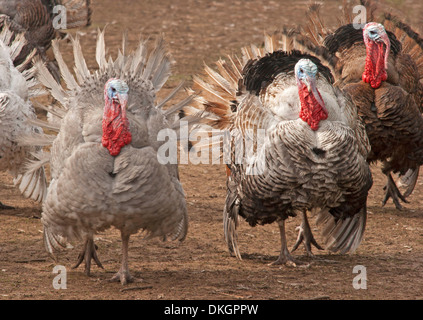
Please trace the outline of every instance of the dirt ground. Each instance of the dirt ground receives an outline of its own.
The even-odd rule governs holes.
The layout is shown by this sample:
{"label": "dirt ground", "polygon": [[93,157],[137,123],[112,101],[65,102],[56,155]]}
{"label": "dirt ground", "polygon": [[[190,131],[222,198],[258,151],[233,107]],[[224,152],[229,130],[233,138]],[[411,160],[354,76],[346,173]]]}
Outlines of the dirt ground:
{"label": "dirt ground", "polygon": [[[317,299],[358,300],[423,299],[423,175],[402,211],[397,211],[391,201],[382,208],[383,188],[385,181],[378,166],[373,166],[374,184],[368,197],[368,220],[364,239],[357,252],[351,255],[337,255],[315,249],[316,259],[305,257],[303,246],[294,252],[295,257],[308,264],[296,267],[267,265],[276,259],[280,249],[279,230],[276,224],[251,228],[242,220],[239,230],[239,244],[243,259],[239,261],[229,255],[223,238],[222,213],[225,196],[225,171],[223,165],[180,165],[181,181],[187,194],[190,223],[188,236],[182,244],[154,240],[145,241],[138,234],[131,237],[129,256],[130,268],[134,276],[144,281],[126,285],[107,282],[119,268],[121,243],[118,230],[112,229],[96,236],[99,256],[105,268],[92,267],[92,275],[87,278],[82,267],[73,270],[81,245],[75,243],[75,249],[62,253],[57,264],[46,253],[43,246],[39,204],[23,199],[13,185],[11,177],[4,173],[0,177],[0,200],[16,209],[0,211],[0,300],[43,299],[143,299],[147,300],[170,299],[259,299]],[[261,0],[227,1],[192,0],[119,0],[92,0],[93,6],[92,26],[81,30],[83,46],[90,67],[96,68],[94,52],[96,30],[107,25],[106,42],[110,53],[115,54],[120,45],[122,32],[128,29],[130,44],[135,45],[141,34],[153,38],[163,33],[176,62],[173,74],[164,90],[171,90],[183,79],[189,86],[193,75],[201,72],[204,63],[211,65],[220,57],[238,52],[239,48],[250,43],[261,44],[263,32],[271,32],[283,26],[305,21],[304,11],[308,1]],[[402,12],[412,24],[422,26],[423,4],[420,0],[384,1]],[[53,288],[53,269],[56,264],[65,265],[67,272],[67,288],[59,290]],[[323,1],[325,5],[322,13],[329,25],[335,22],[340,1]],[[356,265],[364,265],[367,275],[367,289],[354,289],[353,280],[358,274],[352,273]],[[295,227],[301,222],[298,217],[287,222],[288,242],[292,246],[296,238]],[[69,62],[71,58],[70,44],[63,40],[62,46]]]}

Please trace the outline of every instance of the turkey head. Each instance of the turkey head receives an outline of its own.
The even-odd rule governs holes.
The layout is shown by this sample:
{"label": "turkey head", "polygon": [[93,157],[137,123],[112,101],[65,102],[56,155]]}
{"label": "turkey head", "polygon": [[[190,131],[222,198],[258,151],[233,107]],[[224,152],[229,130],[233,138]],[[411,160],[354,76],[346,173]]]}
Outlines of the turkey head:
{"label": "turkey head", "polygon": [[126,112],[129,88],[125,81],[113,78],[107,81],[105,85],[104,92],[105,105],[102,124],[103,132],[102,141],[102,145],[107,148],[112,156],[116,156],[119,155],[121,148],[130,143],[132,138],[129,128],[129,123]]}

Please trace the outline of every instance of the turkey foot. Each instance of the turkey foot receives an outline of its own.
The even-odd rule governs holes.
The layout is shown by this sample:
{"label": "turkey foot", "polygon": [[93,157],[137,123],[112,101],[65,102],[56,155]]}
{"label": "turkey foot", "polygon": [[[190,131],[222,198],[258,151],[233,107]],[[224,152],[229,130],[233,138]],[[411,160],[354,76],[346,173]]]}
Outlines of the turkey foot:
{"label": "turkey foot", "polygon": [[130,235],[125,233],[121,230],[122,248],[122,262],[121,267],[118,272],[114,275],[110,281],[114,282],[118,282],[120,281],[122,285],[126,285],[128,283],[135,282],[139,282],[143,280],[141,279],[137,279],[131,276],[129,271],[128,258],[128,253],[129,241]]}
{"label": "turkey foot", "polygon": [[122,266],[119,271],[109,280],[112,282],[121,282],[122,285],[125,285],[132,282],[139,281],[137,278],[137,280],[133,277],[130,275],[129,270],[125,269]]}
{"label": "turkey foot", "polygon": [[287,249],[285,250],[281,250],[281,252],[277,260],[269,264],[269,265],[273,266],[274,265],[284,265],[296,267],[299,262],[294,259]]}
{"label": "turkey foot", "polygon": [[284,264],[288,266],[293,266],[295,267],[298,263],[291,255],[288,250],[287,245],[285,231],[285,224],[283,220],[282,221],[278,221],[279,229],[280,229],[281,245],[281,251],[279,256],[277,260],[269,264],[270,265],[280,265]]}
{"label": "turkey foot", "polygon": [[393,198],[392,199],[395,205],[398,210],[402,210],[403,206],[399,203],[401,199],[404,203],[409,203],[401,193],[397,187],[390,173],[388,173],[387,176],[388,180],[387,183],[383,189],[386,190],[385,196],[382,202],[382,206],[384,206],[389,198]]}
{"label": "turkey foot", "polygon": [[85,242],[83,249],[79,255],[78,260],[76,264],[73,268],[73,269],[77,268],[85,259],[85,272],[88,276],[90,275],[91,261],[92,260],[94,260],[97,265],[101,268],[104,269],[96,253],[97,247],[94,243],[93,239],[89,237]]}
{"label": "turkey foot", "polygon": [[311,230],[307,217],[306,212],[302,212],[302,216],[303,218],[302,222],[300,226],[295,229],[299,231],[297,239],[297,240],[293,247],[291,251],[295,251],[302,242],[304,241],[305,248],[308,256],[310,257],[314,257],[314,254],[312,252],[312,245],[316,247],[316,248],[320,250],[324,250],[317,242],[314,237],[311,231]]}
{"label": "turkey foot", "polygon": [[0,210],[11,210],[15,209],[15,208],[4,204],[0,202]]}

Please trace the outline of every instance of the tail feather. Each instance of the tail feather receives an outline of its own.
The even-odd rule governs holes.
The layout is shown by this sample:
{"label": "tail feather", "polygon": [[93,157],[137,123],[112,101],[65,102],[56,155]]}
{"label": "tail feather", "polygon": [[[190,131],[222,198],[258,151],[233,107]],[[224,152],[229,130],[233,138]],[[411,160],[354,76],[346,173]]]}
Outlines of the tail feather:
{"label": "tail feather", "polygon": [[366,207],[363,207],[358,214],[350,217],[342,218],[337,220],[326,210],[320,212],[317,219],[317,224],[323,226],[322,235],[326,243],[325,245],[327,249],[333,252],[338,252],[342,254],[355,252],[355,251],[361,243],[365,228],[367,217],[367,211]]}
{"label": "tail feather", "polygon": [[67,248],[71,247],[68,243],[66,238],[60,235],[56,234],[53,233],[48,227],[44,226],[43,233],[43,240],[46,251],[50,254],[55,261],[57,260],[55,254],[56,251],[59,251],[65,248]]}
{"label": "tail feather", "polygon": [[174,63],[170,55],[171,54],[167,52],[164,40],[161,36],[157,41],[155,47],[148,60],[145,68],[143,74],[143,78],[151,80],[156,91],[159,91],[167,80],[170,75],[171,69],[171,65]]}
{"label": "tail feather", "polygon": [[237,198],[236,188],[236,184],[229,178],[227,182],[227,194],[225,206],[223,212],[223,218],[224,236],[229,250],[231,254],[235,255],[238,259],[242,260],[237,241],[237,230],[239,215],[240,204]]}
{"label": "tail feather", "polygon": [[414,189],[418,179],[419,175],[419,171],[420,167],[419,167],[415,169],[410,169],[403,175],[401,175],[399,181],[398,186],[406,189],[403,194],[403,197],[406,198],[411,195]]}
{"label": "tail feather", "polygon": [[35,62],[35,66],[37,70],[37,78],[44,86],[48,88],[52,96],[57,100],[63,105],[65,105],[65,100],[66,94],[60,84],[58,84],[48,69],[45,65],[41,60],[42,59],[36,59]]}
{"label": "tail feather", "polygon": [[47,186],[48,186],[44,167],[42,166],[36,170],[28,171],[23,174],[19,175],[14,181],[14,185],[19,185],[19,189],[22,194],[25,198],[29,198],[33,200],[38,202],[42,202],[45,198],[47,193]]}
{"label": "tail feather", "polygon": [[82,52],[79,35],[77,34],[75,38],[71,37],[72,44],[74,56],[75,66],[74,71],[79,83],[83,83],[86,79],[90,77],[91,74],[87,66],[84,56]]}
{"label": "tail feather", "polygon": [[394,33],[397,38],[401,41],[403,51],[409,54],[417,65],[418,71],[421,79],[423,79],[423,37],[421,36],[414,30],[408,25],[403,22],[397,17],[389,13],[384,13],[384,19],[383,23],[386,29]]}
{"label": "tail feather", "polygon": [[61,75],[66,84],[67,88],[70,90],[75,90],[79,87],[74,77],[71,73],[66,63],[65,63],[62,55],[59,48],[58,41],[53,39],[52,44],[52,48],[54,55],[59,67]]}

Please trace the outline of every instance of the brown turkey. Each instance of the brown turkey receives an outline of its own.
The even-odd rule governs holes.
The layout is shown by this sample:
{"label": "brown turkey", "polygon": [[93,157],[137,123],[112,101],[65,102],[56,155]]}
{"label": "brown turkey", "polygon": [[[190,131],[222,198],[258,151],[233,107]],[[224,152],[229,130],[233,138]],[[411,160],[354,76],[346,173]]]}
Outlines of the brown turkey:
{"label": "brown turkey", "polygon": [[[308,256],[312,256],[311,244],[321,249],[312,235],[307,216],[307,211],[316,211],[327,250],[343,253],[354,252],[360,244],[366,224],[366,204],[368,191],[372,184],[371,173],[366,158],[370,148],[365,131],[349,98],[333,85],[333,78],[329,69],[316,57],[291,49],[290,42],[267,36],[264,50],[253,46],[243,49],[243,58],[229,57],[227,61],[221,60],[217,63],[218,72],[206,66],[204,77],[195,77],[193,92],[200,92],[195,105],[185,109],[187,113],[195,113],[203,109],[204,123],[200,129],[215,128],[224,130],[228,138],[223,145],[223,157],[228,168],[227,193],[223,219],[225,236],[230,252],[241,258],[237,243],[238,216],[242,217],[252,226],[277,222],[280,228],[281,250],[275,264],[296,263],[288,250],[285,232],[285,220],[298,214],[303,218],[295,248],[304,240]],[[205,147],[201,142],[193,146],[198,149]]]}
{"label": "brown turkey", "polygon": [[[422,115],[423,97],[423,39],[412,28],[389,13],[383,13],[380,23],[376,22],[377,7],[368,1],[361,2],[367,8],[367,24],[359,26],[353,24],[351,14],[353,10],[349,7],[344,8],[344,23],[333,31],[325,27],[319,14],[320,5],[312,5],[308,11],[309,21],[305,31],[297,35],[297,40],[314,53],[318,52],[331,61],[333,74],[339,86],[350,94],[364,123],[371,145],[371,151],[368,157],[370,164],[381,160],[383,174],[387,175],[386,194],[381,204],[386,205],[387,200],[391,197],[397,209],[402,209],[401,201],[408,202],[406,198],[411,194],[418,178],[419,168],[423,163],[423,119]],[[402,194],[391,175],[396,173],[400,175],[399,185],[404,186],[405,190]]]}
{"label": "brown turkey", "polygon": [[56,80],[60,80],[60,73],[55,62],[50,60],[46,52],[50,48],[52,40],[63,35],[60,29],[56,29],[54,23],[56,18],[58,24],[65,21],[60,20],[58,14],[66,14],[66,26],[60,26],[67,29],[76,28],[90,25],[91,21],[91,13],[90,0],[0,0],[0,30],[6,23],[10,30],[16,33],[24,33],[28,44],[22,49],[21,53],[15,61],[16,65],[20,65],[25,58],[35,47],[39,56],[48,63],[49,70],[53,72]]}

